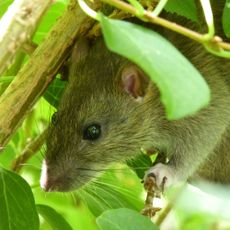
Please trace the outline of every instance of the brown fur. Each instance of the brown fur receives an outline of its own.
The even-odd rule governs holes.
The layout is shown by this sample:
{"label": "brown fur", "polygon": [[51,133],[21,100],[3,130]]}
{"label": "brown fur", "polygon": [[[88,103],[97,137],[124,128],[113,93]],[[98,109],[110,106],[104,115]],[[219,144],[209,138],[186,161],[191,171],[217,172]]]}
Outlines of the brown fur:
{"label": "brown fur", "polygon": [[[47,167],[46,175],[47,179],[46,183],[49,190],[65,191],[77,188],[88,181],[111,163],[124,161],[130,157],[134,157],[139,151],[140,147],[148,148],[153,146],[166,153],[170,160],[168,165],[174,169],[179,180],[186,180],[193,175],[221,183],[230,183],[230,70],[230,61],[216,57],[206,52],[202,46],[188,39],[168,30],[159,29],[161,33],[175,45],[196,67],[205,78],[211,89],[211,102],[209,106],[199,111],[196,115],[175,121],[168,121],[165,117],[165,112],[160,100],[159,92],[154,83],[149,83],[148,90],[142,101],[136,101],[121,88],[121,71],[130,63],[123,58],[108,51],[100,39],[93,44],[88,53],[76,64],[73,54],[70,72],[70,82],[62,99],[58,113],[56,124],[51,126],[47,143],[47,152],[45,160]],[[85,126],[95,122],[101,124],[102,130],[102,136],[96,141],[82,140],[82,131]],[[194,29],[194,24],[174,15],[166,17],[175,19]]]}

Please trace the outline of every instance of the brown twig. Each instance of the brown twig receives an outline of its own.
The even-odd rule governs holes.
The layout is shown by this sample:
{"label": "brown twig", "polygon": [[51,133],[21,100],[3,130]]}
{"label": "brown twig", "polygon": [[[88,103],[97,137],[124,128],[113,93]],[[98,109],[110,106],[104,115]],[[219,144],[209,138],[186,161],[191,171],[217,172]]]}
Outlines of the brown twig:
{"label": "brown twig", "polygon": [[47,129],[45,129],[40,135],[29,143],[28,144],[19,156],[12,162],[11,169],[16,172],[19,172],[25,162],[26,162],[40,149],[43,144],[44,143],[47,132]]}
{"label": "brown twig", "polygon": [[[114,10],[109,16],[109,18],[117,19],[121,19],[120,20],[129,18],[133,17],[132,15],[123,11],[117,10],[119,9],[114,9]],[[87,37],[91,38],[101,36],[101,27],[99,22],[96,22],[94,26],[91,28],[87,34]]]}
{"label": "brown twig", "polygon": [[[223,49],[227,51],[230,51],[230,44],[225,42],[223,42],[220,38],[217,42],[215,35],[211,40],[205,33],[204,35],[175,23],[159,17],[146,10],[145,9],[143,15],[139,15],[137,9],[131,5],[123,1],[117,0],[101,0],[101,1],[106,3],[131,14],[136,16],[141,19],[145,21],[151,22],[151,23],[160,25],[161,26],[176,32],[185,36],[191,39],[203,44],[206,48],[210,48],[209,51],[213,47],[220,49]],[[218,52],[214,53],[218,55]]]}
{"label": "brown twig", "polygon": [[19,126],[22,122],[25,116],[31,109],[35,103],[43,93],[56,74],[62,64],[66,59],[76,38],[80,33],[88,31],[92,24],[93,20],[89,19],[87,15],[85,15],[76,3],[76,1],[71,1],[66,11],[53,27],[51,31],[47,35],[45,40],[36,48],[27,64],[24,66],[1,96],[0,99],[0,146],[4,147]]}

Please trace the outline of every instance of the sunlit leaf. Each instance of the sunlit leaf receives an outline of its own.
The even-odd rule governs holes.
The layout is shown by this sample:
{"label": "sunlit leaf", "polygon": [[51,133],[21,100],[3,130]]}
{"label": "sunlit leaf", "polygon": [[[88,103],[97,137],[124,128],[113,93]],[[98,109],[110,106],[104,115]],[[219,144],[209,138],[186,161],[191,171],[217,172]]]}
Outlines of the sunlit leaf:
{"label": "sunlit leaf", "polygon": [[104,38],[108,48],[114,52],[119,54],[129,59],[141,67],[157,85],[161,92],[161,101],[165,106],[168,119],[178,119],[193,114],[203,107],[207,105],[210,99],[210,91],[208,86],[202,76],[192,64],[170,43],[162,36],[155,32],[135,24],[123,21],[109,19],[101,15],[101,24]]}
{"label": "sunlit leaf", "polygon": [[121,209],[116,209],[107,211],[105,212],[100,216],[96,220],[98,225],[101,230],[157,230],[158,228],[152,223],[150,219],[146,217],[135,211],[125,208],[119,208]]}
{"label": "sunlit leaf", "polygon": [[141,200],[140,197],[143,190],[143,186],[140,181],[138,184],[136,181],[136,175],[127,167],[123,167],[123,169],[113,171],[113,170],[107,172],[100,177],[91,184],[85,187],[80,191],[76,192],[86,204],[91,211],[95,216],[99,216],[105,211],[109,209],[121,208],[126,207],[135,210],[140,210],[143,206],[144,201]]}
{"label": "sunlit leaf", "polygon": [[13,3],[13,0],[1,0],[0,3],[0,19],[7,10],[10,4]]}
{"label": "sunlit leaf", "polygon": [[230,186],[213,184],[199,183],[197,187],[189,185],[186,188],[180,195],[177,203],[175,207],[188,215],[193,215],[198,213],[202,213],[218,218],[220,217],[226,220],[230,220],[230,203],[229,192]]}
{"label": "sunlit leaf", "polygon": [[55,23],[57,20],[62,14],[66,8],[67,3],[68,2],[64,0],[62,1],[57,1],[53,2],[53,3],[47,12],[42,19],[42,20],[33,38],[34,42],[36,43],[40,43],[41,41],[49,31]]}
{"label": "sunlit leaf", "polygon": [[0,79],[0,95],[5,91],[8,86],[14,78],[14,76],[1,76]]}
{"label": "sunlit leaf", "polygon": [[198,214],[189,215],[182,219],[181,217],[181,229],[186,230],[195,230],[193,229],[200,230],[208,230],[213,228],[217,224],[218,220],[219,219],[215,218],[211,215],[206,214],[202,213],[196,213]]}

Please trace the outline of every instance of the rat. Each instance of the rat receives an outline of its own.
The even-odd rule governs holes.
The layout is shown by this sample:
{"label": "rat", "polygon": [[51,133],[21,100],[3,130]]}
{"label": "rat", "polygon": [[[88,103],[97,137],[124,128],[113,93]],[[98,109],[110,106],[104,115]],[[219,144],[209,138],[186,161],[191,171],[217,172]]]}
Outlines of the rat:
{"label": "rat", "polygon": [[[60,103],[58,111],[53,115],[47,139],[47,149],[43,163],[40,184],[45,191],[59,191],[64,192],[79,188],[107,169],[110,164],[116,162],[124,162],[128,159],[134,157],[138,154],[141,147],[147,149],[153,147],[167,155],[168,163],[160,162],[150,168],[146,173],[145,180],[149,175],[154,176],[158,188],[164,189],[180,181],[186,181],[191,178],[199,178],[220,183],[230,183],[230,64],[229,60],[211,55],[198,43],[166,29],[161,28],[157,30],[177,47],[203,75],[211,91],[211,99],[210,104],[193,115],[177,120],[167,120],[164,106],[161,102],[159,89],[139,67],[128,60],[110,51],[106,47],[102,38],[98,38],[93,42],[89,42],[85,39],[80,39],[76,42],[70,59],[69,76],[69,82]],[[167,14],[166,17],[185,22],[184,25],[193,28],[195,24],[178,16]]]}

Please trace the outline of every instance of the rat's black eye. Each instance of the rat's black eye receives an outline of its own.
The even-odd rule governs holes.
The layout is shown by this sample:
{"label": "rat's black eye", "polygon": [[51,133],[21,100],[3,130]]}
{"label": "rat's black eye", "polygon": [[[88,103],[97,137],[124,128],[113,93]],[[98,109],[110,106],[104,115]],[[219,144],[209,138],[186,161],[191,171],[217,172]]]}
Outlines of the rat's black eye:
{"label": "rat's black eye", "polygon": [[101,126],[97,124],[93,124],[88,126],[84,129],[83,134],[83,139],[88,140],[95,140],[99,138],[101,134]]}
{"label": "rat's black eye", "polygon": [[57,121],[57,112],[56,112],[52,115],[51,119],[51,123],[54,125],[56,125]]}

